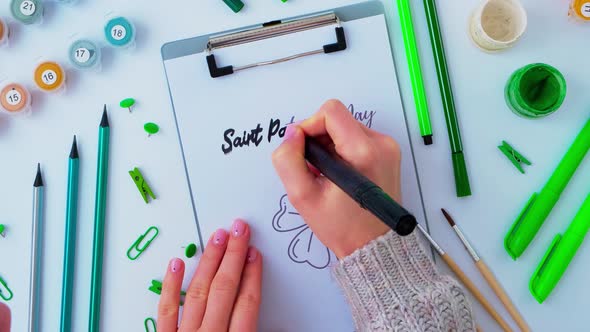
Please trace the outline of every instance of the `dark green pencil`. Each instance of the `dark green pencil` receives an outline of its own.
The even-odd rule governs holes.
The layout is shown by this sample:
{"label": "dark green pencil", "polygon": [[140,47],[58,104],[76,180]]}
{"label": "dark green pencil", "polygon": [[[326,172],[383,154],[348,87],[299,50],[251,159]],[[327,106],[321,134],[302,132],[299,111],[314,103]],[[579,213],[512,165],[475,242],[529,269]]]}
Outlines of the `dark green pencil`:
{"label": "dark green pencil", "polygon": [[74,274],[76,242],[76,234],[78,202],[79,159],[76,137],[75,135],[69,157],[66,212],[65,240],[64,251],[64,261],[62,285],[62,300],[61,305],[60,328],[60,332],[67,332],[71,331],[71,320]]}
{"label": "dark green pencil", "polygon": [[471,196],[471,191],[468,174],[464,157],[461,137],[450,79],[438,17],[435,0],[424,0],[424,4],[429,31],[430,38],[435,62],[447,128],[451,149],[457,197]]}
{"label": "dark green pencil", "polygon": [[105,221],[108,170],[109,150],[109,140],[110,130],[107,112],[105,104],[99,130],[97,173],[94,225],[94,237],[92,265],[89,325],[88,332],[99,332],[100,328],[100,312],[101,302],[102,280],[103,251],[104,243],[104,227]]}

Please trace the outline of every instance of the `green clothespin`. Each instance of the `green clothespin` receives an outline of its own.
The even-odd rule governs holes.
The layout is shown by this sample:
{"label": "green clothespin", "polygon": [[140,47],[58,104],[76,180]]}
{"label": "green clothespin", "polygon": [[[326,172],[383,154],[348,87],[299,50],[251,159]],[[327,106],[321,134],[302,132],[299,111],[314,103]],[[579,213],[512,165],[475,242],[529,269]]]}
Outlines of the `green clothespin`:
{"label": "green clothespin", "polygon": [[144,325],[146,332],[157,332],[156,322],[153,318],[149,317],[150,318],[146,318],[144,322]]}
{"label": "green clothespin", "polygon": [[[151,285],[148,289],[148,290],[153,292],[158,295],[161,295],[162,289],[162,282],[157,280],[153,280],[151,281]],[[186,296],[186,292],[182,291],[181,291],[180,295],[182,296]],[[184,303],[181,299],[180,305],[183,306]]]}
{"label": "green clothespin", "polygon": [[521,164],[529,165],[533,164],[525,157],[517,151],[505,141],[502,141],[502,145],[498,146],[498,147],[502,152],[512,163],[523,175],[525,172]]}
{"label": "green clothespin", "polygon": [[147,183],[144,179],[143,176],[137,167],[136,166],[133,170],[129,171],[129,173],[136,185],[146,204],[148,203],[148,197],[151,197],[152,199],[156,199],[156,197]]}
{"label": "green clothespin", "polygon": [[2,224],[0,224],[0,236],[5,237],[5,234],[6,226]]}
{"label": "green clothespin", "polygon": [[0,298],[6,301],[10,301],[13,297],[13,293],[9,287],[8,287],[6,282],[0,277]]}
{"label": "green clothespin", "polygon": [[[158,228],[154,226],[150,226],[144,234],[140,235],[140,236],[130,247],[127,252],[127,257],[131,260],[136,260],[150,245],[157,236],[159,232]],[[154,234],[149,237],[147,236],[151,233]],[[142,246],[142,242],[146,241]]]}
{"label": "green clothespin", "polygon": [[148,290],[153,292],[158,295],[161,295],[162,287],[162,282],[157,280],[153,280],[151,281],[151,285],[148,289]]}

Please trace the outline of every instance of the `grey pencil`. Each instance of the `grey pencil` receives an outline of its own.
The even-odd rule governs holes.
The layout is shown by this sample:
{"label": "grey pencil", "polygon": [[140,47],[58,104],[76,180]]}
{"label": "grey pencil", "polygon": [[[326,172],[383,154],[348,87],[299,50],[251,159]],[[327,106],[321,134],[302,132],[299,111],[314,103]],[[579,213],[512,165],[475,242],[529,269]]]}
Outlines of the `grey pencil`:
{"label": "grey pencil", "polygon": [[32,224],[31,246],[30,267],[30,283],[28,329],[29,332],[39,332],[39,313],[40,297],[39,293],[40,289],[40,276],[41,264],[40,257],[42,243],[42,239],[41,235],[42,231],[44,196],[44,185],[39,163],[38,165],[33,187],[33,201]]}

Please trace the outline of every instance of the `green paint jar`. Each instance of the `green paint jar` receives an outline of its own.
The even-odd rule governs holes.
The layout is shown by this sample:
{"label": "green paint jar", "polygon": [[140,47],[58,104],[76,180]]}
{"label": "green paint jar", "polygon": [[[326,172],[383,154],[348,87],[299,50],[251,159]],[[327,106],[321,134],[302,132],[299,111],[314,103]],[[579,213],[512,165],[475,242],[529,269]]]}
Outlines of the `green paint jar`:
{"label": "green paint jar", "polygon": [[566,95],[566,82],[562,74],[556,69],[549,65],[541,63],[534,63],[523,67],[517,70],[512,74],[505,87],[505,98],[508,105],[514,113],[525,118],[537,118],[544,117],[556,111],[562,104]]}

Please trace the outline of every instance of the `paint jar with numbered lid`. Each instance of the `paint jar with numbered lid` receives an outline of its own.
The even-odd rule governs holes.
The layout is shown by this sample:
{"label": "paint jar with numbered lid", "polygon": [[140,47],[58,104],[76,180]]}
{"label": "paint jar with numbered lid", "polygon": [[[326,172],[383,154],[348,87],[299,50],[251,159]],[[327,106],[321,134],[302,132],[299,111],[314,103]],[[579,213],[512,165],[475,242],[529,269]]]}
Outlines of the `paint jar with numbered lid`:
{"label": "paint jar with numbered lid", "polygon": [[65,91],[66,85],[66,72],[62,66],[56,62],[52,61],[43,61],[37,65],[34,71],[34,82],[38,88],[45,92],[54,93],[61,92]]}
{"label": "paint jar with numbered lid", "polygon": [[0,47],[8,45],[8,41],[10,36],[10,29],[8,25],[5,20],[1,17],[0,18]]}
{"label": "paint jar with numbered lid", "polygon": [[101,63],[102,53],[100,47],[94,42],[90,40],[86,39],[78,39],[72,43],[68,50],[68,57],[72,65],[77,69],[88,70],[92,70],[99,71],[101,67]]}
{"label": "paint jar with numbered lid", "polygon": [[128,19],[119,15],[108,20],[104,27],[104,32],[105,38],[108,44],[114,47],[119,48],[133,48],[135,45],[136,31],[135,27],[132,22]]}
{"label": "paint jar with numbered lid", "polygon": [[10,10],[13,18],[22,23],[26,25],[35,24],[40,24],[43,19],[44,8],[42,0],[11,0],[10,5]]}
{"label": "paint jar with numbered lid", "polygon": [[574,17],[579,20],[587,22],[590,22],[590,0],[572,0],[570,4],[569,13],[570,16]]}
{"label": "paint jar with numbered lid", "polygon": [[25,114],[29,113],[31,109],[32,100],[31,95],[29,91],[26,87],[21,84],[17,83],[9,83],[0,87],[0,109],[4,112],[12,115]]}

